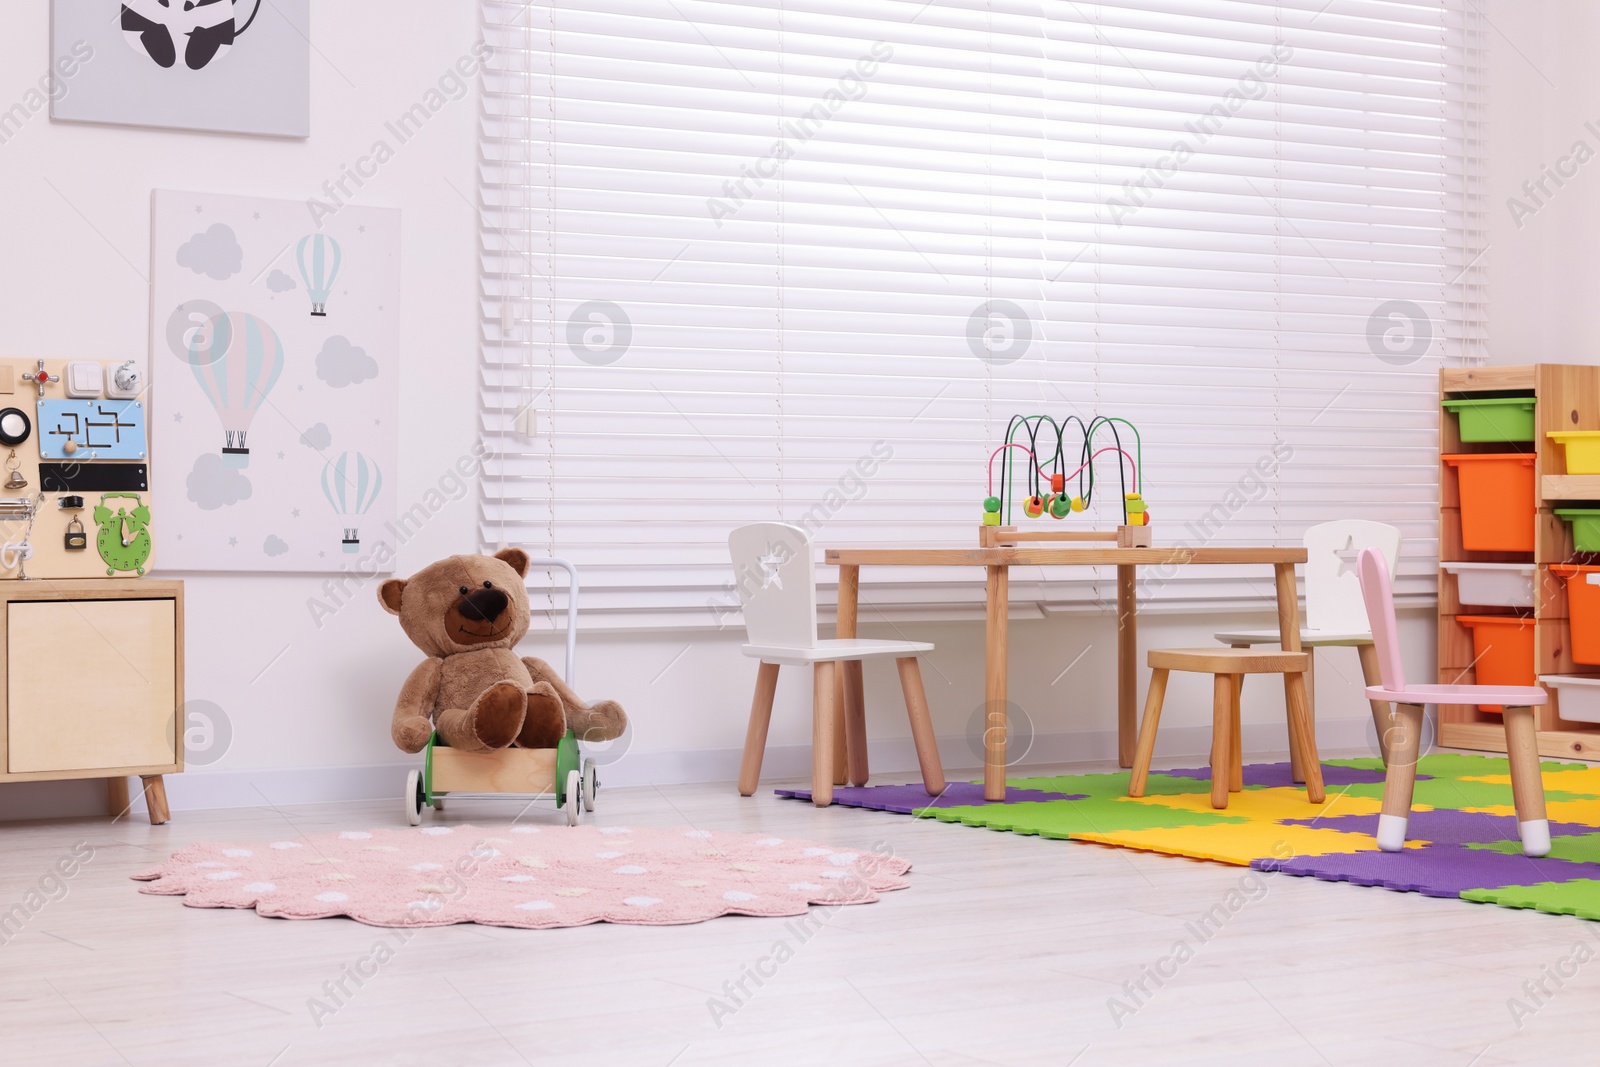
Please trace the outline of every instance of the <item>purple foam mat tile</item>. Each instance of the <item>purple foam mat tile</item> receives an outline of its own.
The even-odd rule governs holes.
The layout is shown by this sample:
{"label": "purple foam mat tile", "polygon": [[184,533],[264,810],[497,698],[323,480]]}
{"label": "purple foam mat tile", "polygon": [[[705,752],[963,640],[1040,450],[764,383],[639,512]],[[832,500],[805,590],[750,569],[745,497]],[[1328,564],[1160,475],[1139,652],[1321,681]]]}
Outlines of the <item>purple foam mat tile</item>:
{"label": "purple foam mat tile", "polygon": [[1260,870],[1278,870],[1287,874],[1413,892],[1432,897],[1455,898],[1467,890],[1600,878],[1600,865],[1549,859],[1537,859],[1456,845],[1437,845],[1395,853],[1380,852],[1344,853],[1297,857],[1286,862],[1268,858],[1253,861],[1251,867]]}
{"label": "purple foam mat tile", "polygon": [[[1007,787],[1004,802],[985,802],[982,785],[968,782],[951,782],[939,797],[930,797],[920,783],[859,787],[839,786],[834,789],[834,804],[909,815],[924,808],[944,808],[978,806],[988,803],[1012,803],[1086,799],[1088,794],[1069,794]],[[812,797],[810,789],[778,789],[774,792],[780,797],[810,801]]]}
{"label": "purple foam mat tile", "polygon": [[[1292,779],[1292,766],[1288,761],[1279,763],[1249,764],[1243,768],[1243,784],[1247,787],[1300,787]],[[1325,786],[1332,787],[1360,784],[1381,784],[1386,779],[1382,771],[1323,764],[1322,768]],[[1167,776],[1210,781],[1211,775],[1209,767],[1159,771]],[[1424,780],[1431,776],[1417,774],[1417,780]]]}
{"label": "purple foam mat tile", "polygon": [[[1408,820],[1408,840],[1428,842],[1434,845],[1459,845],[1517,840],[1519,835],[1516,817],[1440,809],[1431,811],[1413,811]],[[1283,820],[1285,824],[1335,830],[1372,836],[1376,834],[1379,816],[1373,815],[1345,815],[1321,819]],[[1552,837],[1585,835],[1594,832],[1595,828],[1585,824],[1552,822],[1549,829]]]}

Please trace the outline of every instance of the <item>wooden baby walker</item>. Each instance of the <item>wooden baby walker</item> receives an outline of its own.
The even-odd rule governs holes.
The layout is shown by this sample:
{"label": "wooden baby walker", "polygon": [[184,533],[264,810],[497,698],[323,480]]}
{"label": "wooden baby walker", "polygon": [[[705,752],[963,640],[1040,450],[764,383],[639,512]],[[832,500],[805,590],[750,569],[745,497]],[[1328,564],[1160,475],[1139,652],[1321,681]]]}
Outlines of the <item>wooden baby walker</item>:
{"label": "wooden baby walker", "polygon": [[[487,752],[464,752],[447,746],[435,729],[424,752],[423,768],[408,773],[404,799],[408,824],[419,825],[425,808],[443,810],[443,799],[495,799],[507,797],[554,798],[556,807],[565,814],[569,826],[578,825],[581,812],[593,812],[599,786],[594,758],[583,759],[576,734],[570,728],[554,749],[505,748]],[[563,558],[530,558],[529,565],[563,569],[568,576],[565,676],[570,685],[574,678],[579,584],[575,565]]]}

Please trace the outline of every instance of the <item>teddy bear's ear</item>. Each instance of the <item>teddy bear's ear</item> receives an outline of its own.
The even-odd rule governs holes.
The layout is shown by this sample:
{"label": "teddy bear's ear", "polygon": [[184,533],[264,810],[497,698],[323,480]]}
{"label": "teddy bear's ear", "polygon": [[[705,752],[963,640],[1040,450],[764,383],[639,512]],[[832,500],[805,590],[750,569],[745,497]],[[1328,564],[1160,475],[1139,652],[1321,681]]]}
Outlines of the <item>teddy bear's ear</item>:
{"label": "teddy bear's ear", "polygon": [[402,595],[407,582],[403,579],[388,579],[380,585],[378,592],[380,603],[392,615],[400,615]]}
{"label": "teddy bear's ear", "polygon": [[529,567],[529,555],[520,548],[510,547],[499,550],[493,557],[506,563],[522,577],[526,577]]}

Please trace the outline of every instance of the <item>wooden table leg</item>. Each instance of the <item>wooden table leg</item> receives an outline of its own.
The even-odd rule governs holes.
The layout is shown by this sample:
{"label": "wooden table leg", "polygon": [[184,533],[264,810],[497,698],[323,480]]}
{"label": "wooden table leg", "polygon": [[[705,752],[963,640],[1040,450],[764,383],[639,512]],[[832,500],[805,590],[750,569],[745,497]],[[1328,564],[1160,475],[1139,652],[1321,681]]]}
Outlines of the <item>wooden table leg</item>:
{"label": "wooden table leg", "polygon": [[1007,702],[1007,618],[1009,596],[1008,569],[1007,565],[991,565],[986,568],[986,678],[985,692],[986,724],[984,735],[985,762],[984,775],[984,798],[989,801],[1004,801],[1006,788]]}
{"label": "wooden table leg", "polygon": [[1125,768],[1132,766],[1138,730],[1137,705],[1138,662],[1137,657],[1137,598],[1136,591],[1137,571],[1134,565],[1119,564],[1117,581],[1118,603],[1117,637],[1118,645],[1118,764]]}
{"label": "wooden table leg", "polygon": [[127,813],[130,805],[130,796],[128,778],[124,776],[118,776],[105,779],[107,791],[107,803],[108,813],[114,819],[119,818]]}
{"label": "wooden table leg", "polygon": [[[1324,791],[1319,758],[1316,747],[1310,700],[1304,673],[1284,674],[1285,696],[1289,719],[1291,755],[1298,750],[1309,797],[1316,803],[1322,803]],[[1280,632],[1280,647],[1287,652],[1302,652],[1300,620],[1295,565],[1291,563],[1275,564],[1275,594]]]}
{"label": "wooden table leg", "polygon": [[162,775],[143,776],[144,792],[151,824],[158,825],[166,823],[171,819]]}
{"label": "wooden table leg", "polygon": [[[859,661],[852,663],[840,663],[835,672],[834,784],[842,785],[851,780],[855,785],[864,785],[867,777],[865,742],[864,710],[858,702],[853,710],[859,722],[853,724],[849,689],[853,680],[859,697],[861,682],[861,665]],[[839,568],[839,580],[835,634],[838,639],[852,639],[858,636],[859,566],[842,564]],[[856,744],[859,729],[860,743]]]}
{"label": "wooden table leg", "polygon": [[[1393,722],[1393,709],[1388,701],[1370,701],[1381,756],[1386,766],[1388,761],[1388,745]],[[1382,684],[1381,676],[1375,646],[1371,644],[1357,645],[1357,650],[1365,683],[1369,686],[1377,686]]]}
{"label": "wooden table leg", "polygon": [[1217,673],[1214,677],[1213,734],[1210,764],[1211,780],[1211,801],[1213,808],[1224,809],[1228,806],[1230,786],[1232,777],[1231,766],[1233,744],[1231,739],[1232,725],[1233,689],[1231,676]]}

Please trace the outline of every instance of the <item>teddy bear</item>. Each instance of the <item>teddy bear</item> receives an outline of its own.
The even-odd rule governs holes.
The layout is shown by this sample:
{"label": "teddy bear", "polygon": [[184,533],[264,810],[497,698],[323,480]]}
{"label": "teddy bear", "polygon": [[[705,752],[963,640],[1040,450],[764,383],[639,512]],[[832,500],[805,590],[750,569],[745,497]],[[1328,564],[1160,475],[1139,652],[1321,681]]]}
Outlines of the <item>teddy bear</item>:
{"label": "teddy bear", "polygon": [[456,555],[431,564],[408,579],[384,580],[378,591],[382,607],[399,618],[403,631],[429,657],[411,672],[400,692],[390,729],[396,746],[411,754],[423,750],[435,728],[449,747],[475,753],[508,747],[554,748],[569,728],[583,741],[606,741],[622,735],[628,721],[622,708],[613,701],[583,702],[548,663],[535,657],[518,657],[514,650],[527,631],[531,615],[524,581],[530,558],[519,548],[506,548],[492,555]]}

